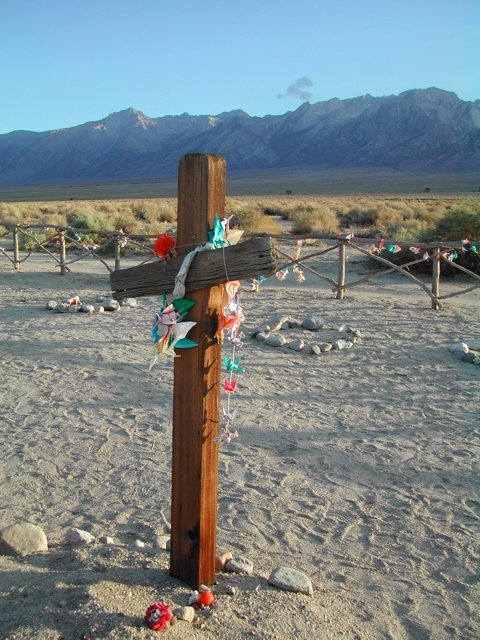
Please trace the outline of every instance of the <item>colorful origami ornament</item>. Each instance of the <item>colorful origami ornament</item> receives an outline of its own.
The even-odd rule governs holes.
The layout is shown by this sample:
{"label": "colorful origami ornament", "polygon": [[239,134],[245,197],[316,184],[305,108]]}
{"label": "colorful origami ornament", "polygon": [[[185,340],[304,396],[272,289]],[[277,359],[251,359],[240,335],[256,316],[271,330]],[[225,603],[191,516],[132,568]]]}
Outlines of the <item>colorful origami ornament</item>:
{"label": "colorful origami ornament", "polygon": [[225,378],[224,383],[223,390],[227,393],[234,393],[236,389],[237,381],[238,380],[234,379],[229,380],[228,378]]}
{"label": "colorful origami ornament", "polygon": [[234,419],[236,411],[233,411],[233,413],[228,413],[222,406],[222,417],[225,421],[230,422],[232,422]]}
{"label": "colorful origami ornament", "polygon": [[156,362],[158,355],[162,353],[174,357],[178,357],[173,348],[187,348],[198,346],[198,344],[186,338],[187,333],[196,325],[196,322],[182,322],[181,319],[187,314],[189,310],[196,302],[191,300],[181,299],[174,300],[171,304],[166,305],[166,297],[164,294],[164,307],[160,312],[155,314],[155,318],[151,332],[155,347],[155,354],[149,368],[149,372]]}
{"label": "colorful origami ornament", "polygon": [[238,289],[240,285],[240,281],[231,281],[224,284],[224,297],[221,317],[219,317],[217,330],[215,334],[216,339],[223,344],[225,330],[229,333],[229,339],[237,335],[241,323],[245,320],[242,308],[239,303]]}
{"label": "colorful origami ornament", "polygon": [[223,359],[223,363],[226,367],[228,371],[245,371],[245,369],[239,365],[241,359],[240,357],[235,361],[234,361],[230,358],[224,355]]}
{"label": "colorful origami ornament", "polygon": [[305,277],[303,271],[298,267],[300,266],[296,265],[292,269],[296,276],[296,280],[300,283],[305,281]]}
{"label": "colorful origami ornament", "polygon": [[225,223],[222,222],[218,215],[216,215],[214,221],[212,230],[208,232],[208,242],[212,247],[216,249],[228,246],[228,242],[226,238],[226,234],[225,229],[227,221],[225,219]]}
{"label": "colorful origami ornament", "polygon": [[387,251],[391,253],[397,253],[401,251],[401,246],[397,245],[387,245],[386,248]]}
{"label": "colorful origami ornament", "polygon": [[172,614],[169,606],[162,603],[157,603],[148,607],[144,617],[146,624],[152,629],[156,631],[165,630],[169,625],[170,620],[172,620]]}
{"label": "colorful origami ornament", "polygon": [[228,338],[229,342],[234,345],[238,347],[244,346],[243,345],[243,339],[246,335],[242,332],[239,333],[235,335],[230,334]]}
{"label": "colorful origami ornament", "polygon": [[229,425],[225,426],[221,435],[213,438],[215,442],[230,444],[232,440],[239,437],[239,435],[238,431],[234,432],[230,432],[228,426]]}

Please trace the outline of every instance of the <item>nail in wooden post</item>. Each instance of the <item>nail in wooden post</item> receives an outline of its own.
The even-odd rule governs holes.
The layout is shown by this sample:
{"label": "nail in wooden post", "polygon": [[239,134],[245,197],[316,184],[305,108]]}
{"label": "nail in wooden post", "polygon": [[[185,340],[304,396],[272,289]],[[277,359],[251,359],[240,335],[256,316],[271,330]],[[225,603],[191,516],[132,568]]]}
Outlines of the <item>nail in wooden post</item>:
{"label": "nail in wooden post", "polygon": [[14,269],[17,270],[20,268],[19,250],[18,229],[15,228],[13,231],[13,240],[14,262]]}
{"label": "nail in wooden post", "polygon": [[[212,585],[215,581],[216,531],[218,480],[218,444],[212,441],[219,431],[219,415],[221,372],[221,347],[214,337],[222,304],[222,286],[215,286],[190,292],[186,297],[198,301],[185,319],[197,322],[188,337],[198,343],[198,347],[180,350],[180,356],[174,361],[174,383],[171,530],[171,574],[197,590],[201,584]],[[226,188],[226,166],[223,156],[201,153],[183,155],[179,163],[177,242],[179,253],[185,254],[208,240],[208,230],[212,227],[215,215],[224,216]]]}
{"label": "nail in wooden post", "polygon": [[[435,247],[433,252],[432,263],[432,294],[437,298],[439,297],[440,281],[440,247]],[[431,304],[431,308],[435,310],[439,310],[441,308],[436,301],[432,299]]]}
{"label": "nail in wooden post", "polygon": [[66,250],[65,233],[60,231],[59,236],[59,240],[60,262],[60,273],[62,276],[66,274],[67,270],[65,263],[66,263]]}
{"label": "nail in wooden post", "polygon": [[[346,249],[345,242],[341,241],[339,243],[339,262],[338,283],[339,288],[345,284],[346,268]],[[343,299],[345,294],[345,289],[339,289],[336,295],[336,299]]]}

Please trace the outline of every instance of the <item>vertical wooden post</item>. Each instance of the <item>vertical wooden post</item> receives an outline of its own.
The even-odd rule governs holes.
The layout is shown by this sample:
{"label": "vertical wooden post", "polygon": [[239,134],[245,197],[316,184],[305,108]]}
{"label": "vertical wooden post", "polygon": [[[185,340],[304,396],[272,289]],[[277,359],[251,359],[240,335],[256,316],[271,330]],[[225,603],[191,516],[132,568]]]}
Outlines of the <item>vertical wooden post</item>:
{"label": "vertical wooden post", "polygon": [[[339,261],[338,282],[338,286],[340,287],[345,284],[346,268],[346,247],[344,241],[339,241]],[[339,289],[336,295],[336,299],[344,299],[345,289]]]}
{"label": "vertical wooden post", "polygon": [[19,247],[18,233],[19,233],[17,228],[16,227],[13,231],[13,240],[14,262],[14,269],[18,270],[20,268]]}
{"label": "vertical wooden post", "polygon": [[114,270],[119,272],[120,268],[121,250],[121,240],[120,238],[116,238],[115,243],[115,263]]}
{"label": "vertical wooden post", "polygon": [[60,262],[60,273],[62,276],[66,274],[67,270],[65,263],[66,261],[66,249],[65,234],[62,230],[59,233],[59,240]]}
{"label": "vertical wooden post", "polygon": [[[440,285],[440,247],[435,247],[433,252],[432,265],[432,287],[431,291],[437,299],[439,295]],[[431,309],[438,310],[441,308],[436,301],[432,299],[431,305]]]}
{"label": "vertical wooden post", "polygon": [[[182,355],[174,360],[174,374],[171,531],[171,574],[197,590],[201,584],[212,585],[215,581],[216,532],[218,480],[218,445],[212,438],[218,436],[221,374],[221,347],[214,337],[218,323],[218,315],[221,310],[223,286],[214,286],[189,293],[186,298],[198,301],[186,318],[198,323],[188,336],[200,346],[180,351]],[[223,156],[201,153],[184,155],[180,160],[178,182],[178,216],[177,237],[178,253],[185,254],[208,240],[208,231],[212,226],[216,214],[223,218],[225,207],[226,183],[226,166]]]}

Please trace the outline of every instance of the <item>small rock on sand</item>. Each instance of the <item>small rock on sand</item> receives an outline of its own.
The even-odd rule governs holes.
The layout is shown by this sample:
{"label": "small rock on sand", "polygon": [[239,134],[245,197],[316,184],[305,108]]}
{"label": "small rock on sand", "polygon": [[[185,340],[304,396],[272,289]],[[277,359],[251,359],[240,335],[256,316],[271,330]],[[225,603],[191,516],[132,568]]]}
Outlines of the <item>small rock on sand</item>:
{"label": "small rock on sand", "polygon": [[300,339],[294,340],[292,341],[287,344],[288,348],[289,348],[295,351],[300,351],[302,350],[304,346],[304,342],[303,340],[299,338]]}
{"label": "small rock on sand", "polygon": [[233,556],[231,552],[222,548],[217,548],[216,553],[216,570],[224,570],[226,563],[232,560]]}
{"label": "small rock on sand", "polygon": [[105,311],[117,311],[121,309],[119,302],[113,299],[108,299],[110,300],[106,300],[103,304]]}
{"label": "small rock on sand", "polygon": [[459,343],[455,343],[450,346],[449,350],[454,353],[457,351],[461,351],[465,353],[468,353],[469,349],[468,345],[466,343],[460,342]]}
{"label": "small rock on sand", "polygon": [[312,330],[312,331],[320,329],[323,325],[322,321],[318,317],[314,315],[310,315],[304,319],[301,325],[301,327],[308,330]]}
{"label": "small rock on sand", "polygon": [[185,621],[191,623],[194,619],[196,614],[195,609],[191,606],[185,606],[183,607],[178,607],[173,610],[172,613],[177,619]]}
{"label": "small rock on sand", "polygon": [[164,535],[156,535],[154,538],[153,543],[153,547],[165,550],[168,548],[170,540],[170,536]]}
{"label": "small rock on sand", "polygon": [[313,595],[313,587],[310,578],[300,571],[284,566],[279,566],[273,570],[268,580],[268,582],[281,589],[284,590],[303,593],[307,595]]}
{"label": "small rock on sand", "polygon": [[[286,342],[287,342],[285,337],[281,335],[269,335],[265,338],[264,343],[266,344],[273,347],[280,347],[286,344]],[[257,338],[258,340],[258,335]]]}
{"label": "small rock on sand", "polygon": [[323,352],[327,352],[331,350],[332,350],[332,344],[327,342],[323,342],[325,343],[320,343],[319,347],[322,353]]}
{"label": "small rock on sand", "polygon": [[245,558],[238,556],[227,562],[225,566],[225,570],[230,572],[239,573],[244,573],[248,575],[252,574],[253,568],[253,563],[249,560]]}
{"label": "small rock on sand", "polygon": [[145,542],[142,541],[138,539],[137,539],[132,543],[131,547],[135,549],[141,549],[145,547]]}
{"label": "small rock on sand", "polygon": [[90,544],[94,542],[95,538],[93,535],[86,531],[73,527],[68,530],[65,535],[65,543],[72,546]]}
{"label": "small rock on sand", "polygon": [[21,523],[7,528],[0,532],[0,554],[4,555],[21,556],[47,551],[48,547],[47,539],[43,530],[36,525],[28,523]]}

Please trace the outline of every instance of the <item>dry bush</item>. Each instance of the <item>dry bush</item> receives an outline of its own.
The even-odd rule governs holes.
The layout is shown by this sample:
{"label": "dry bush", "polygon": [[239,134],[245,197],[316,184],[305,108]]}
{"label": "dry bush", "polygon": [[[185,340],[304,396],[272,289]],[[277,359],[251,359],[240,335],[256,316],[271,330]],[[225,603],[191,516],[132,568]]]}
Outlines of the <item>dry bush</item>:
{"label": "dry bush", "polygon": [[264,214],[261,205],[247,205],[242,208],[238,206],[234,212],[228,210],[228,215],[232,215],[230,222],[231,227],[243,229],[247,233],[257,233],[280,234],[284,231],[281,225],[270,217]]}
{"label": "dry bush", "polygon": [[443,216],[439,218],[435,226],[424,233],[424,237],[427,241],[444,240],[460,241],[467,238],[474,241],[480,240],[480,200],[471,199],[445,212]]}
{"label": "dry bush", "polygon": [[22,212],[20,208],[17,204],[6,204],[2,203],[0,206],[0,219],[5,222],[16,224],[23,224],[23,216]]}
{"label": "dry bush", "polygon": [[381,234],[386,238],[393,239],[400,242],[403,241],[410,241],[414,242],[419,240],[428,229],[428,223],[422,220],[412,219],[402,221],[389,224],[384,227]]}
{"label": "dry bush", "polygon": [[292,233],[296,234],[319,233],[329,233],[334,234],[339,232],[339,224],[338,217],[330,211],[327,210],[323,211],[318,211],[313,215],[307,212],[299,213],[295,219],[293,224]]}

